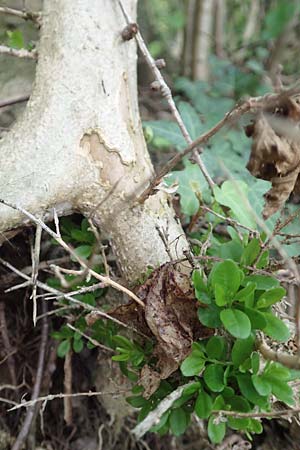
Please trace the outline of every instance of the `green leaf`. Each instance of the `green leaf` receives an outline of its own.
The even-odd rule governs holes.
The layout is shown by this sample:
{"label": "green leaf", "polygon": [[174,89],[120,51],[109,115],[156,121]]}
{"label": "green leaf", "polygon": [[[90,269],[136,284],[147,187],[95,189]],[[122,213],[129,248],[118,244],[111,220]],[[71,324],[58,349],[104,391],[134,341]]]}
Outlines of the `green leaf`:
{"label": "green leaf", "polygon": [[254,387],[250,374],[239,374],[236,376],[238,383],[238,385],[242,395],[248,400],[255,405],[257,405],[263,408],[265,408],[268,404],[268,397],[259,395]]}
{"label": "green leaf", "polygon": [[77,339],[75,340],[74,338],[73,343],[73,349],[75,353],[79,353],[83,350],[84,346],[84,343],[82,339]]}
{"label": "green leaf", "polygon": [[194,270],[192,275],[192,279],[195,290],[195,295],[198,300],[202,303],[206,304],[210,304],[211,303],[211,299],[208,294],[208,289],[199,270]]}
{"label": "green leaf", "polygon": [[90,245],[80,245],[82,246],[78,246],[74,251],[77,256],[83,259],[86,259],[91,255],[92,251],[92,246]]}
{"label": "green leaf", "polygon": [[226,353],[227,345],[225,338],[220,336],[214,336],[209,339],[209,340],[206,345],[206,351],[208,358],[212,359],[221,360],[223,359]]}
{"label": "green leaf", "polygon": [[188,377],[191,376],[198,375],[204,367],[205,365],[205,361],[203,353],[198,350],[193,350],[191,354],[185,359],[181,365],[181,371],[183,375]]}
{"label": "green leaf", "polygon": [[198,317],[199,319],[202,324],[210,328],[217,328],[221,326],[220,315],[220,313],[221,309],[215,305],[213,304],[206,307],[202,307],[198,308],[198,313],[197,311]]}
{"label": "green leaf", "polygon": [[175,436],[179,436],[184,433],[187,427],[188,423],[186,412],[181,408],[176,408],[178,409],[173,409],[170,414],[169,419],[170,427],[172,432]]}
{"label": "green leaf", "polygon": [[57,353],[58,357],[63,358],[65,357],[68,352],[69,352],[71,347],[71,343],[69,339],[67,340],[63,340],[59,345],[57,349]]}
{"label": "green leaf", "polygon": [[245,265],[246,266],[251,266],[251,264],[255,261],[259,254],[260,250],[260,243],[258,239],[257,238],[253,238],[248,244],[244,250],[241,259],[241,264]]}
{"label": "green leaf", "polygon": [[221,189],[217,186],[214,187],[214,195],[216,200],[221,204],[230,208],[232,212],[233,217],[241,223],[246,226],[256,229],[257,225],[253,214],[251,206],[248,200],[248,194],[249,188],[247,184],[242,181],[232,180],[228,180],[222,183]]}
{"label": "green leaf", "polygon": [[204,380],[210,390],[214,392],[221,392],[224,388],[225,387],[224,382],[224,370],[222,366],[218,364],[211,364],[206,367],[206,368],[203,375]]}
{"label": "green leaf", "polygon": [[263,313],[264,317],[265,318],[267,322],[267,326],[263,328],[264,333],[270,337],[280,342],[284,342],[288,340],[290,337],[290,332],[288,328],[283,321],[275,317],[273,313]]}
{"label": "green leaf", "polygon": [[254,292],[256,288],[256,283],[253,283],[251,282],[249,283],[235,295],[235,300],[241,302],[249,301],[250,300],[254,299]]}
{"label": "green leaf", "polygon": [[211,442],[215,444],[219,444],[224,438],[226,431],[226,424],[223,422],[218,422],[219,419],[213,416],[212,415],[209,419],[208,424],[208,430],[207,428],[209,438]]}
{"label": "green leaf", "polygon": [[261,255],[256,264],[256,267],[259,269],[263,269],[268,266],[269,262],[269,251],[267,250],[265,250]]}
{"label": "green leaf", "polygon": [[216,305],[220,307],[223,306],[227,305],[230,299],[227,296],[224,287],[220,284],[216,284],[214,288],[215,298]]}
{"label": "green leaf", "polygon": [[141,396],[129,396],[131,397],[127,397],[126,400],[130,405],[136,408],[140,408],[144,406],[148,403],[148,400]]}
{"label": "green leaf", "polygon": [[199,418],[203,419],[207,419],[210,415],[212,408],[213,402],[211,396],[205,392],[206,391],[201,390],[196,400],[195,405],[195,412]]}
{"label": "green leaf", "polygon": [[250,336],[246,339],[237,339],[234,344],[232,348],[232,351],[231,356],[234,366],[237,367],[245,361],[250,356],[254,349],[254,340],[253,336]]}
{"label": "green leaf", "polygon": [[272,385],[268,380],[267,378],[262,375],[253,374],[251,378],[254,386],[259,395],[266,396],[270,395],[270,394],[272,390]]}
{"label": "green leaf", "polygon": [[245,277],[241,284],[245,286],[250,282],[256,283],[257,287],[257,290],[268,290],[279,286],[280,284],[278,280],[270,276],[260,275],[251,275]]}
{"label": "green leaf", "polygon": [[253,330],[258,329],[264,329],[267,324],[267,322],[264,316],[264,314],[252,308],[249,308],[245,307],[244,310],[245,313],[248,317],[251,323],[251,327]]}
{"label": "green leaf", "polygon": [[185,388],[183,392],[183,395],[189,395],[193,394],[197,391],[198,391],[201,386],[200,382],[196,381]]}
{"label": "green leaf", "polygon": [[295,403],[293,396],[293,392],[292,388],[286,383],[278,379],[272,381],[272,392],[277,398],[279,400],[291,406],[293,406]]}
{"label": "green leaf", "polygon": [[[225,299],[231,300],[238,290],[241,280],[240,271],[237,265],[234,261],[230,260],[226,260],[215,265],[212,270],[209,277],[209,281],[215,290],[216,298],[217,303],[217,298],[216,287],[218,290],[222,289],[223,293],[219,299]],[[222,301],[219,306],[223,306],[227,302]]]}
{"label": "green leaf", "polygon": [[[246,399],[240,396],[236,395],[227,400],[227,404],[231,406],[231,410],[239,412],[249,412],[251,409],[250,405]],[[228,424],[232,429],[239,430],[246,430],[250,422],[248,418],[242,418],[228,417]]]}
{"label": "green leaf", "polygon": [[250,335],[251,331],[251,324],[249,319],[247,315],[241,311],[234,309],[223,309],[220,314],[220,318],[226,330],[236,338],[246,339]]}
{"label": "green leaf", "polygon": [[123,336],[119,335],[115,335],[114,337],[113,335],[113,342],[119,346],[117,347],[120,347],[129,351],[131,351],[135,350],[135,346],[134,345],[130,340]]}
{"label": "green leaf", "polygon": [[23,34],[20,30],[16,30],[12,31],[8,30],[7,33],[9,39],[8,40],[8,46],[11,47],[18,49],[20,49],[25,48],[25,44]]}
{"label": "green leaf", "polygon": [[158,424],[152,427],[149,431],[153,432],[157,432],[159,431],[167,424],[170,414],[170,412],[172,411],[168,410],[162,416]]}
{"label": "green leaf", "polygon": [[256,306],[258,308],[267,308],[272,305],[281,300],[286,293],[286,290],[282,287],[277,287],[279,288],[274,288],[266,291],[262,294],[261,295],[257,301]]}
{"label": "green leaf", "polygon": [[257,374],[259,372],[260,364],[260,357],[258,352],[253,352],[251,356],[251,366],[253,374]]}
{"label": "green leaf", "polygon": [[260,421],[256,419],[250,419],[250,424],[249,422],[248,430],[252,432],[257,434],[261,434],[263,431],[263,427]]}
{"label": "green leaf", "polygon": [[123,361],[127,361],[129,360],[131,355],[128,353],[124,353],[117,355],[113,355],[112,358],[113,361],[119,361],[119,362]]}

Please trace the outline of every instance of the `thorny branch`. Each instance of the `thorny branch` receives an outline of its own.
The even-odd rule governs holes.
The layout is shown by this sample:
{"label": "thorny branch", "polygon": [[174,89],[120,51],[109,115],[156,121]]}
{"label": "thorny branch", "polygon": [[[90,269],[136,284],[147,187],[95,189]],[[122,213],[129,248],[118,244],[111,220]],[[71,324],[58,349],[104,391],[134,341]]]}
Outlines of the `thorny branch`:
{"label": "thorny branch", "polygon": [[7,7],[5,6],[0,6],[0,14],[6,14],[15,16],[25,20],[30,20],[34,22],[39,26],[41,25],[42,18],[42,14],[38,12],[24,11]]}
{"label": "thorny branch", "polygon": [[[180,129],[183,136],[187,143],[190,144],[192,143],[192,139],[185,125],[177,108],[172,95],[171,90],[164,79],[154,59],[149,51],[141,34],[138,29],[134,35],[140,50],[142,54],[150,68],[157,83],[159,88],[162,95],[166,100],[169,106],[171,112]],[[193,158],[199,167],[212,191],[215,184],[205,166],[199,154],[203,149],[196,150],[196,145],[193,149]],[[125,9],[123,4],[121,0],[117,0],[119,4],[127,23],[127,26],[131,24],[132,22]]]}
{"label": "thorny branch", "polygon": [[0,45],[0,54],[6,54],[4,55],[14,56],[20,58],[27,58],[31,59],[36,60],[38,55],[36,49],[29,51],[25,49],[17,49],[9,47],[4,45]]}
{"label": "thorny branch", "polygon": [[85,261],[77,255],[75,251],[63,240],[59,233],[52,230],[40,219],[36,217],[29,212],[19,206],[13,204],[2,199],[0,199],[0,203],[12,208],[22,213],[26,216],[33,222],[38,225],[60,244],[60,246],[66,250],[80,265],[88,271],[90,275],[109,286],[110,286],[126,294],[135,301],[141,306],[144,307],[144,304],[135,294],[125,287],[114,281],[108,277],[100,274],[89,268],[89,267]]}

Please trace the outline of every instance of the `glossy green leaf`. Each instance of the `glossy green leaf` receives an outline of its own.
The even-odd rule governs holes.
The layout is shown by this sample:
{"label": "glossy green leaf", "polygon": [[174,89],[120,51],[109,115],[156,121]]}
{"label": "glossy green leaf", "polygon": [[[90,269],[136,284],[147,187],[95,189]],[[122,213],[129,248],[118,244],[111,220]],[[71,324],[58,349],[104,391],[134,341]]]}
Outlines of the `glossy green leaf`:
{"label": "glossy green leaf", "polygon": [[207,393],[205,391],[201,390],[196,400],[194,410],[198,417],[202,419],[206,419],[210,416],[212,409],[213,402],[211,396]]}
{"label": "glossy green leaf", "polygon": [[208,289],[199,270],[194,270],[192,275],[192,279],[195,290],[195,295],[198,300],[202,303],[206,304],[210,304],[211,303],[211,299],[208,292]]}
{"label": "glossy green leaf", "polygon": [[288,328],[283,321],[274,316],[274,314],[270,313],[263,313],[267,323],[266,327],[263,330],[265,334],[274,339],[280,342],[284,342],[288,340],[290,337],[290,332]]}
{"label": "glossy green leaf", "polygon": [[205,365],[205,361],[203,353],[198,351],[199,350],[193,350],[191,354],[185,359],[181,365],[181,371],[184,376],[191,376],[198,375],[204,367]]}
{"label": "glossy green leaf", "polygon": [[246,300],[253,299],[254,297],[254,292],[256,288],[256,283],[248,283],[246,286],[236,293],[234,299],[240,302],[245,302]]}
{"label": "glossy green leaf", "polygon": [[[214,289],[216,296],[216,302],[217,300],[217,296],[216,289],[222,289],[224,293],[222,296],[225,300],[229,300],[233,298],[237,291],[240,285],[241,281],[241,276],[240,271],[237,265],[233,260],[227,260],[216,264],[213,268],[209,277],[209,281]],[[227,303],[223,302],[218,306],[222,306]]]}
{"label": "glossy green leaf", "polygon": [[82,339],[77,339],[75,340],[74,338],[73,343],[73,349],[75,353],[79,353],[83,350],[84,346],[84,343]]}
{"label": "glossy green leaf", "polygon": [[210,328],[217,328],[221,326],[220,313],[221,309],[215,305],[213,304],[206,307],[202,307],[198,308],[198,317],[201,323],[206,326]]}
{"label": "glossy green leaf", "polygon": [[222,366],[218,364],[211,364],[206,367],[204,372],[203,375],[204,380],[210,390],[214,392],[221,392],[224,388],[225,387],[224,382],[224,371],[223,366]]}
{"label": "glossy green leaf", "polygon": [[249,401],[255,405],[257,405],[263,408],[265,408],[268,404],[268,397],[259,395],[255,388],[254,387],[250,374],[238,374],[237,377],[238,385],[242,395]]}
{"label": "glossy green leaf", "polygon": [[270,395],[270,394],[272,390],[272,385],[268,380],[267,378],[262,375],[259,375],[255,374],[251,376],[254,387],[259,395],[266,396]]}
{"label": "glossy green leaf", "polygon": [[247,245],[245,248],[241,257],[241,264],[245,265],[246,266],[251,266],[251,265],[257,258],[259,254],[260,250],[260,243],[258,239],[257,238],[253,238]]}
{"label": "glossy green leaf", "polygon": [[225,357],[227,346],[226,340],[224,337],[218,336],[214,336],[209,339],[209,340],[206,345],[206,350],[208,358],[213,359],[221,360]]}
{"label": "glossy green leaf", "polygon": [[251,324],[249,319],[247,315],[241,311],[234,309],[223,309],[220,314],[220,318],[226,330],[236,338],[246,339],[250,335],[251,331]]}
{"label": "glossy green leaf", "polygon": [[234,343],[232,350],[231,356],[235,367],[237,367],[245,361],[250,356],[254,349],[254,339],[251,335],[246,339],[237,339]]}
{"label": "glossy green leaf", "polygon": [[70,351],[71,347],[71,342],[68,338],[68,340],[63,340],[59,345],[57,349],[57,354],[60,358],[64,358],[69,351]]}
{"label": "glossy green leaf", "polygon": [[245,307],[244,310],[245,313],[248,317],[251,323],[251,327],[253,330],[258,329],[262,330],[263,329],[266,327],[267,323],[264,314],[252,308],[249,308]]}
{"label": "glossy green leaf", "polygon": [[281,300],[286,293],[286,290],[282,287],[277,287],[279,288],[274,288],[264,292],[259,298],[257,301],[256,306],[258,308],[267,308],[272,305]]}
{"label": "glossy green leaf", "polygon": [[258,352],[253,352],[251,356],[251,366],[252,372],[253,374],[257,374],[259,372],[260,366],[260,357]]}
{"label": "glossy green leaf", "polygon": [[169,418],[170,427],[172,432],[175,436],[179,436],[184,433],[187,427],[188,423],[186,412],[181,408],[176,408],[171,411]]}
{"label": "glossy green leaf", "polygon": [[209,418],[208,425],[208,430],[207,428],[209,438],[211,442],[215,444],[219,444],[224,439],[226,431],[226,425],[224,422],[220,422],[218,418],[212,416]]}
{"label": "glossy green leaf", "polygon": [[257,290],[267,290],[278,287],[280,284],[278,280],[277,279],[270,276],[264,275],[251,275],[245,277],[241,284],[245,286],[250,282],[256,283],[257,287]]}

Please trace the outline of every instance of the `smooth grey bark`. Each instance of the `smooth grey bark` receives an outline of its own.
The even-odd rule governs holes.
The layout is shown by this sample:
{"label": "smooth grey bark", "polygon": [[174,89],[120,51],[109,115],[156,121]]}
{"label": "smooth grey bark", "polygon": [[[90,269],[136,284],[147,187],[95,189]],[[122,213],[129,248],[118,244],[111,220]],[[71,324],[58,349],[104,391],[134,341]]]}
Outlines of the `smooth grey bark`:
{"label": "smooth grey bark", "polygon": [[[123,42],[121,32],[126,25],[117,0],[45,0],[37,69],[33,92],[23,116],[0,143],[0,197],[21,206],[36,215],[50,217],[55,207],[60,215],[73,211],[79,211],[93,218],[100,227],[110,234],[113,246],[123,272],[128,280],[134,280],[150,265],[157,266],[168,260],[169,256],[161,239],[157,228],[164,230],[168,237],[171,252],[174,257],[180,257],[188,245],[181,227],[168,204],[166,195],[161,192],[147,200],[144,205],[135,205],[135,199],[144,190],[153,174],[153,170],[143,136],[137,100],[136,57],[136,45],[134,40]],[[7,206],[0,206],[0,232],[19,226],[26,222],[26,217]],[[136,13],[136,0],[123,0],[125,8],[134,20]]]}
{"label": "smooth grey bark", "polygon": [[197,0],[197,12],[195,17],[194,38],[193,63],[192,76],[194,80],[208,81],[209,75],[209,64],[208,59],[210,51],[212,38],[213,10],[214,0]]}

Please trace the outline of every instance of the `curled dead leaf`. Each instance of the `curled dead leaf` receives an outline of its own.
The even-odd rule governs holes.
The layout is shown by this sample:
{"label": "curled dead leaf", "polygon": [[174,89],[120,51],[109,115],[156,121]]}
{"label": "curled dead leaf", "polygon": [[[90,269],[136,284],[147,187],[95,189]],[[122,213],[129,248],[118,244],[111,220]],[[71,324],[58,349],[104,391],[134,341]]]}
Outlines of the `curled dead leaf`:
{"label": "curled dead leaf", "polygon": [[252,138],[252,143],[251,152],[247,167],[251,174],[256,177],[271,181],[272,187],[265,197],[266,201],[263,213],[264,218],[268,218],[281,208],[287,200],[292,192],[299,189],[300,155],[300,113],[299,96],[295,97],[287,97],[283,98],[275,104],[273,104],[258,115],[254,122],[249,125],[245,128],[246,135]]}

